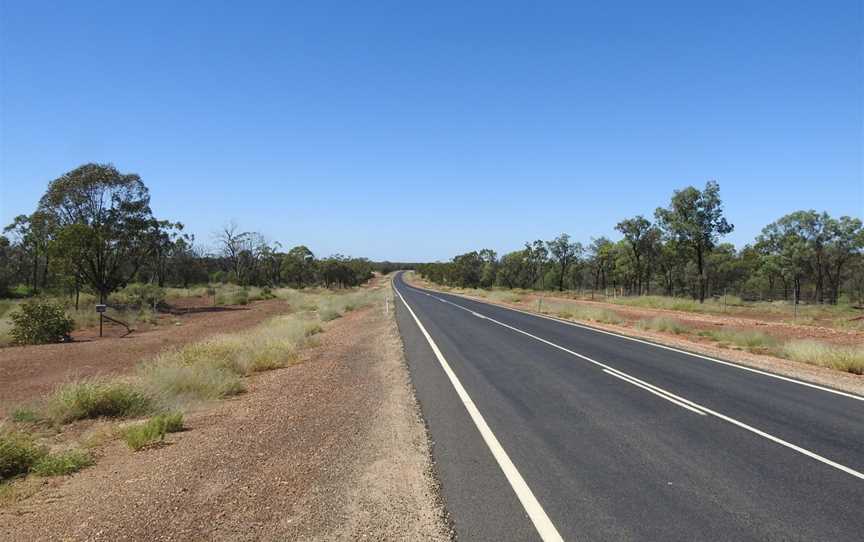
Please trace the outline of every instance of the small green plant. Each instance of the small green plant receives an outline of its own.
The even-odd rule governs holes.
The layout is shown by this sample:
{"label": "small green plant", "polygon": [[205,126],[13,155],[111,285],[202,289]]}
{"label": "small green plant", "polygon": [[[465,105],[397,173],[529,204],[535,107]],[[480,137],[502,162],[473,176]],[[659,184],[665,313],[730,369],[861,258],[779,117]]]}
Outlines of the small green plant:
{"label": "small green plant", "polygon": [[22,304],[9,316],[12,322],[12,328],[10,333],[15,343],[25,345],[41,344],[61,342],[66,339],[73,329],[74,325],[72,319],[67,316],[65,310],[61,304],[45,300],[36,299]]}
{"label": "small green plant", "polygon": [[178,412],[173,412],[158,415],[151,418],[144,423],[131,426],[125,429],[122,435],[123,439],[131,449],[136,451],[163,441],[167,433],[180,432],[183,428],[183,414]]}
{"label": "small green plant", "polygon": [[26,407],[18,407],[11,412],[10,417],[15,423],[37,423],[43,420],[42,418],[36,410]]}
{"label": "small green plant", "polygon": [[35,443],[31,437],[21,433],[6,432],[8,433],[0,433],[0,482],[26,473],[41,459],[46,455],[45,449]]}
{"label": "small green plant", "polygon": [[49,398],[46,411],[49,418],[57,423],[67,423],[75,420],[105,417],[117,418],[138,416],[150,412],[154,407],[152,399],[138,388],[128,383],[97,380],[83,380],[60,386]]}
{"label": "small green plant", "polygon": [[45,455],[35,462],[30,471],[38,476],[58,476],[71,474],[94,464],[94,460],[90,454],[81,450],[70,450],[58,453]]}

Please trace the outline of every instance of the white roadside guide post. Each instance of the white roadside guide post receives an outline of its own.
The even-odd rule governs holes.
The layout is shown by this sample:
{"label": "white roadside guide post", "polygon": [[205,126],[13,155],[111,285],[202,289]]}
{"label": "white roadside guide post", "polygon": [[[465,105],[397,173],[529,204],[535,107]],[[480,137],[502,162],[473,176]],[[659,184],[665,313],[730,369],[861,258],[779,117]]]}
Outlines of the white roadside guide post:
{"label": "white roadside guide post", "polygon": [[99,312],[99,336],[102,337],[103,335],[103,315],[107,308],[107,305],[103,304],[98,304],[95,306],[97,314]]}

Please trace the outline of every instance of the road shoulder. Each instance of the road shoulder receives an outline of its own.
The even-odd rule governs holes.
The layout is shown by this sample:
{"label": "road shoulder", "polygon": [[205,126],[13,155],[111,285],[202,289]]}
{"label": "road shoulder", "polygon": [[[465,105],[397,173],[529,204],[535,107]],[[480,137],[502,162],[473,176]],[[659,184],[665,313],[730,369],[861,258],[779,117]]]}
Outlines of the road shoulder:
{"label": "road shoulder", "polygon": [[352,312],[329,324],[318,345],[304,352],[302,363],[255,376],[249,380],[250,392],[188,417],[189,431],[171,436],[166,446],[133,453],[116,440],[108,444],[96,466],[69,477],[49,481],[36,495],[0,510],[8,539],[74,540],[264,540],[449,539],[449,534],[434,481],[426,432],[413,397],[395,321],[378,306]]}

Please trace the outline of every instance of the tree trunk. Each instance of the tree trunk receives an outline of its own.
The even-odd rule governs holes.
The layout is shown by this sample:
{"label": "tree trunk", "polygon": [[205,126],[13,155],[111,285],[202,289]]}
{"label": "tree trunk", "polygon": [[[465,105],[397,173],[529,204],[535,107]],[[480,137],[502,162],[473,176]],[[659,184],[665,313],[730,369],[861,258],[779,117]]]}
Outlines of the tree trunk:
{"label": "tree trunk", "polygon": [[697,248],[697,262],[699,286],[699,300],[700,304],[704,302],[706,290],[706,282],[704,274],[704,269],[703,252],[701,248]]}
{"label": "tree trunk", "polygon": [[33,268],[32,277],[33,293],[36,294],[38,293],[38,250],[34,245]]}

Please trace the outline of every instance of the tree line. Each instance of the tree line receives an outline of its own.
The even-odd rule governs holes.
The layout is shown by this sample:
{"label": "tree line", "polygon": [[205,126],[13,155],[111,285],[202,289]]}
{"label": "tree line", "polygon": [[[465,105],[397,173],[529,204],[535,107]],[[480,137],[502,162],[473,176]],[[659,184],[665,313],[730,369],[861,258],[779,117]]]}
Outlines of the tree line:
{"label": "tree line", "polygon": [[728,291],[749,300],[785,300],[837,304],[841,299],[864,304],[864,230],[861,219],[845,216],[834,218],[825,212],[797,211],[784,216],[766,226],[753,242],[738,250],[731,244],[720,240],[735,228],[725,217],[718,183],[710,180],[702,190],[690,186],[674,192],[668,205],[656,209],[652,220],[641,215],[621,220],[614,228],[622,237],[616,242],[603,235],[585,245],[574,241],[565,233],[551,240],[527,242],[522,249],[499,256],[493,250],[485,249],[458,255],[448,262],[427,263],[416,266],[422,276],[436,283],[461,287],[575,290],[630,295],[686,296],[701,301]]}
{"label": "tree line", "polygon": [[328,287],[349,287],[364,283],[373,276],[373,263],[366,259],[335,255],[318,259],[307,246],[298,246],[284,252],[278,242],[269,242],[259,232],[243,231],[233,222],[215,234],[216,251],[209,252],[195,244],[194,236],[184,232],[183,223],[156,218],[151,210],[149,190],[138,175],[121,173],[113,165],[89,163],[81,166],[50,182],[33,213],[16,217],[0,237],[0,296],[10,296],[16,288],[19,294],[31,295],[43,292],[77,294],[82,291],[93,293],[103,302],[109,294],[133,282],[182,287],[213,281],[259,286],[291,285],[300,288],[317,285]]}

